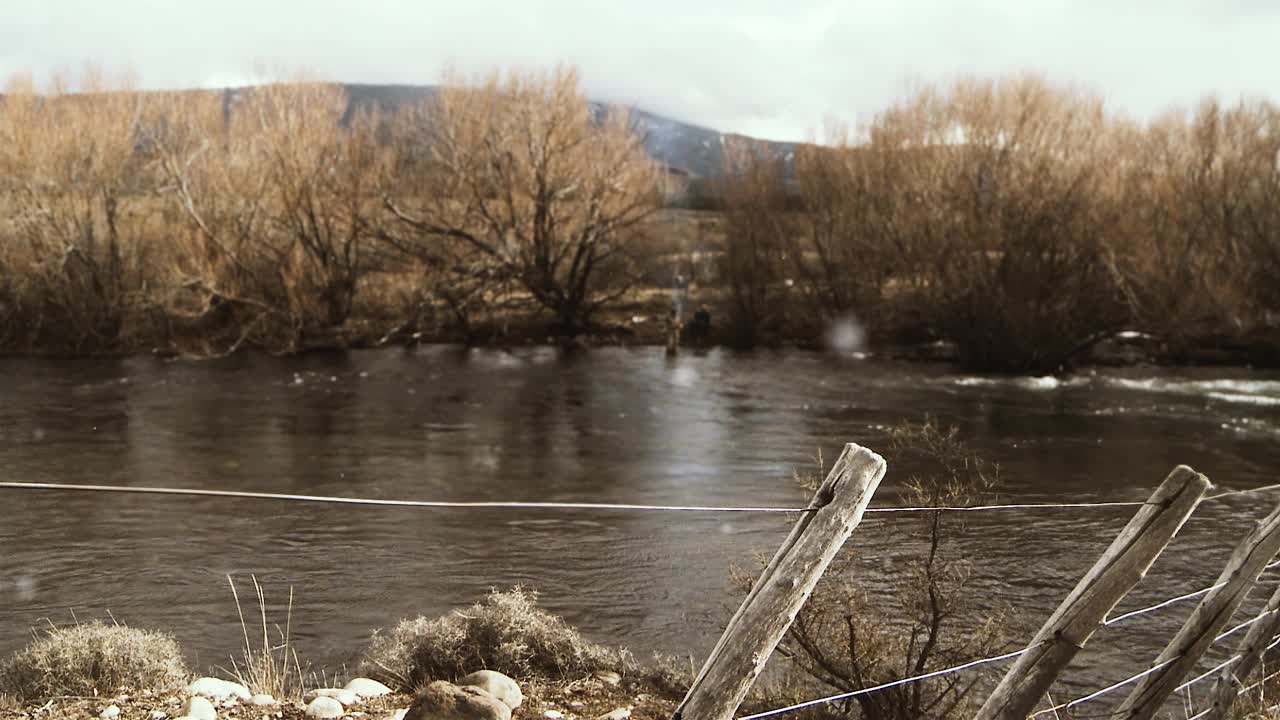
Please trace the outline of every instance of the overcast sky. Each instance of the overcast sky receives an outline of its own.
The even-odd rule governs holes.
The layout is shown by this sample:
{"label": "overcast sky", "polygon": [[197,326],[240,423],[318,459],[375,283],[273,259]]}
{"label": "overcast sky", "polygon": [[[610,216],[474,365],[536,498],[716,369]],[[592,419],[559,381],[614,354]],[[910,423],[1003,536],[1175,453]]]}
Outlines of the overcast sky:
{"label": "overcast sky", "polygon": [[544,67],[562,61],[577,64],[592,97],[626,103],[718,129],[777,139],[802,140],[821,130],[824,117],[865,120],[900,95],[908,82],[945,80],[961,73],[996,74],[1019,70],[1041,71],[1052,79],[1082,84],[1102,92],[1113,107],[1143,118],[1174,104],[1189,106],[1209,91],[1233,99],[1242,94],[1280,100],[1280,0],[632,0],[34,0],[1,0],[0,5],[0,77],[26,70],[40,76],[92,60],[109,68],[131,67],[147,87],[223,86],[251,80],[255,64],[299,66],[327,80],[378,83],[431,83],[449,62],[465,73],[501,66]]}

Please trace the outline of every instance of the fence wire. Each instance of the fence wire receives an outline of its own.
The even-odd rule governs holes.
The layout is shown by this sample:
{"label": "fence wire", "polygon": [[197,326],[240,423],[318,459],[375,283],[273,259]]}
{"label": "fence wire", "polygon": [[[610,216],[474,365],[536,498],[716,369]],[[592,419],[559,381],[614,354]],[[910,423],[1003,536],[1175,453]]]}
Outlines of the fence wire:
{"label": "fence wire", "polygon": [[[426,508],[630,511],[650,512],[795,514],[815,511],[819,508],[643,504],[580,502],[486,501],[423,501],[186,488],[146,487],[61,483],[0,482],[0,489],[127,493],[238,498],[357,505]],[[1023,649],[869,687],[816,699],[743,717],[737,720],[758,720],[936,678],[1021,656],[1032,650],[1034,645]],[[864,510],[869,514],[940,512],[969,512],[1015,510],[1029,511],[1124,508],[1146,506],[1146,501],[1105,501],[1069,503],[1020,503],[933,507],[928,506],[878,507]],[[1104,696],[1168,666],[1179,658],[1175,657],[1087,695],[1033,713],[1034,717],[1069,709]],[[1217,584],[1105,620],[1102,625],[1108,626],[1204,595],[1226,584]],[[1280,489],[1280,483],[1262,487],[1218,493],[1201,499],[1205,502]],[[1233,657],[1177,688],[1183,690],[1238,660],[1239,656]],[[1215,642],[1273,614],[1270,610],[1217,636]],[[1280,674],[1276,673],[1240,690],[1240,696]],[[1186,720],[1196,720],[1206,714],[1206,710]],[[1267,566],[1266,571],[1280,566],[1280,561]],[[1269,648],[1280,642],[1279,635]]]}

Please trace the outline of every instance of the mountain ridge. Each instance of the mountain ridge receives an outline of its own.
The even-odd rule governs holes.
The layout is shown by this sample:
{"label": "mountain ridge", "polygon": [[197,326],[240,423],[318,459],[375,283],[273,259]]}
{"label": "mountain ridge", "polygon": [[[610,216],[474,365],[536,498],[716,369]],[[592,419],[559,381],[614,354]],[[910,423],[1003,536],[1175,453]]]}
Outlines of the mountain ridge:
{"label": "mountain ridge", "polygon": [[[632,106],[592,101],[593,108],[601,115],[614,108],[630,112],[636,128],[642,135],[646,149],[653,158],[670,168],[694,178],[712,178],[722,175],[724,166],[723,147],[727,138],[745,138],[758,141],[779,157],[790,158],[799,143],[765,140],[734,133],[727,133]],[[361,108],[376,107],[385,111],[393,112],[407,105],[429,99],[440,87],[435,85],[341,83],[337,83],[348,93],[349,101],[348,116]]]}

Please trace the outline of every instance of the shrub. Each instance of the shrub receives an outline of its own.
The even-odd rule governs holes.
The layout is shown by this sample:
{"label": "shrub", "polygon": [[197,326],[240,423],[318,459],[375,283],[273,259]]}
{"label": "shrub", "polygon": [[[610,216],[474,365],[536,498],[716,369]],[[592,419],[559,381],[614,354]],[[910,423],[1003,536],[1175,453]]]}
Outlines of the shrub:
{"label": "shrub", "polygon": [[55,696],[85,696],[114,692],[121,688],[167,689],[183,684],[189,676],[179,646],[170,634],[96,622],[52,629],[18,652],[0,667],[0,689],[21,700]]}
{"label": "shrub", "polygon": [[402,621],[389,633],[376,632],[361,662],[360,672],[402,689],[412,689],[431,680],[456,678],[479,669],[490,669],[515,677],[546,676],[565,676],[608,669],[621,672],[635,669],[634,661],[628,652],[590,643],[562,619],[537,607],[537,593],[517,587],[507,592],[493,591],[485,600],[468,608],[433,619],[423,617]]}
{"label": "shrub", "polygon": [[[1005,648],[1012,631],[1006,611],[984,607],[970,587],[969,561],[957,545],[964,530],[964,515],[937,510],[913,514],[903,520],[916,526],[905,541],[906,557],[891,602],[884,602],[865,586],[865,559],[853,545],[829,568],[775,650],[783,660],[781,687],[775,690],[774,702],[790,703],[820,692],[849,692],[996,654]],[[943,430],[932,419],[920,424],[902,424],[889,432],[889,465],[908,472],[906,504],[933,508],[977,504],[997,481],[998,471],[966,447],[954,429]],[[889,688],[816,711],[809,717],[847,716],[856,709],[861,720],[951,720],[972,715],[977,694],[971,691],[986,678],[977,672],[962,679],[942,678]],[[737,573],[735,579],[740,590],[748,591],[756,578]],[[819,479],[801,476],[801,482],[814,487]]]}

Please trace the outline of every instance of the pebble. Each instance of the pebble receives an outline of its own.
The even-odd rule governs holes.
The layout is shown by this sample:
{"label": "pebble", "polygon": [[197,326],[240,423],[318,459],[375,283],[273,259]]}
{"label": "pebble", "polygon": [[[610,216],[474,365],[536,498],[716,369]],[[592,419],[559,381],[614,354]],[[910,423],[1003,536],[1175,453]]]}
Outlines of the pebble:
{"label": "pebble", "polygon": [[150,720],[166,720],[168,717],[168,713],[160,710],[155,710],[150,713]]}
{"label": "pebble", "polygon": [[344,715],[344,709],[341,703],[337,700],[333,698],[325,696],[318,696],[308,704],[305,711],[307,716],[313,718],[317,718],[321,720],[333,720],[340,718]]}
{"label": "pebble", "polygon": [[562,720],[564,717],[564,713],[560,711],[556,710],[548,710],[543,713],[543,717],[549,720]]}
{"label": "pebble", "polygon": [[628,720],[632,713],[632,706],[628,706],[623,708],[619,708],[604,714],[597,716],[595,720]]}
{"label": "pebble", "polygon": [[196,720],[217,720],[217,712],[213,704],[207,699],[201,696],[195,695],[189,698],[183,707],[183,715]]}
{"label": "pebble", "polygon": [[100,713],[99,717],[109,720],[119,717],[121,711],[119,707],[115,705],[110,705]]}
{"label": "pebble", "polygon": [[384,696],[392,693],[391,689],[382,683],[368,678],[359,677],[355,678],[348,682],[344,689],[352,692],[362,698],[368,698]]}
{"label": "pebble", "polygon": [[190,684],[186,689],[189,694],[198,695],[217,700],[224,700],[233,697],[242,700],[249,700],[252,696],[248,688],[241,684],[212,677],[203,677]]}
{"label": "pebble", "polygon": [[309,701],[321,697],[326,697],[334,699],[344,706],[350,706],[359,703],[360,699],[356,693],[350,690],[335,688],[321,688],[310,691],[304,697],[304,701]]}

